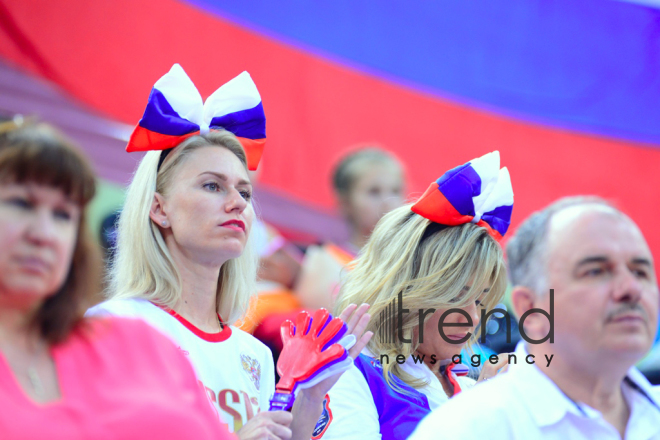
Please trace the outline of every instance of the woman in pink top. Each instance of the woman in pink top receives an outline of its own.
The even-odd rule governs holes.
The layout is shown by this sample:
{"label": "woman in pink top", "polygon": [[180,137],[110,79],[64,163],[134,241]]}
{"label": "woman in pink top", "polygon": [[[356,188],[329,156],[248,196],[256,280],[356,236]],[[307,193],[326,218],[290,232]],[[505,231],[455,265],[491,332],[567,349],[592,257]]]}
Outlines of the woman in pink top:
{"label": "woman in pink top", "polygon": [[83,314],[97,288],[100,272],[99,255],[87,233],[84,210],[96,190],[91,168],[81,154],[56,132],[45,124],[21,126],[13,121],[0,125],[0,439],[140,439],[221,439],[232,437],[220,424],[199,387],[192,368],[171,342],[142,322],[122,319],[83,319]]}

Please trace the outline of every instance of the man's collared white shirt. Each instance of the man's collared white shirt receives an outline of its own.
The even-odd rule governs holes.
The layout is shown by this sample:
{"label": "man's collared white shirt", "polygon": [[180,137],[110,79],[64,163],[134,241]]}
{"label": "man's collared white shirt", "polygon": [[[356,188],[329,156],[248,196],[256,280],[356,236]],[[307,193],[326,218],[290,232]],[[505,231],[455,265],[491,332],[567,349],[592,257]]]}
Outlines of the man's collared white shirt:
{"label": "man's collared white shirt", "polygon": [[[525,359],[527,353],[522,343],[516,348],[517,364],[510,367],[509,372],[460,394],[441,407],[434,411],[421,422],[410,438],[412,440],[422,440],[434,438],[465,439],[481,438],[496,439],[557,439],[566,440],[578,438],[604,440],[621,438],[617,430],[603,418],[599,412],[588,406],[571,400],[544,374],[545,359],[537,359],[541,366],[526,364]],[[626,440],[639,440],[660,439],[660,387],[653,387],[635,367],[629,370],[627,378],[622,386],[623,392],[631,412],[625,435]]]}

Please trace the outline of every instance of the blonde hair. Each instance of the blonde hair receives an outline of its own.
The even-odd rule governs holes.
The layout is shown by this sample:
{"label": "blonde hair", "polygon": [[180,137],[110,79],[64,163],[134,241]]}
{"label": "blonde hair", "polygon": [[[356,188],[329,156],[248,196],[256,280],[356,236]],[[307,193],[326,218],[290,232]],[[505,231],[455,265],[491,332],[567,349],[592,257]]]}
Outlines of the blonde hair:
{"label": "blonde hair", "polygon": [[[226,130],[215,130],[205,134],[192,137],[182,142],[157,171],[161,151],[149,151],[140,163],[128,188],[126,201],[118,223],[118,235],[114,259],[111,269],[108,296],[114,298],[143,298],[167,307],[173,307],[182,296],[182,285],[180,276],[158,226],[150,219],[149,215],[155,191],[165,196],[171,187],[176,170],[194,150],[207,146],[215,146],[227,148],[240,160],[247,170],[245,151],[235,136]],[[245,249],[240,257],[225,262],[220,270],[216,300],[218,312],[227,323],[234,323],[245,314],[251,297],[256,291],[257,254],[249,236]]]}
{"label": "blonde hair", "polygon": [[[380,220],[367,243],[356,260],[341,289],[336,304],[335,311],[343,310],[349,303],[367,303],[371,305],[370,312],[372,318],[367,328],[375,334],[366,347],[377,356],[387,355],[391,359],[402,353],[407,358],[415,352],[419,345],[415,332],[419,325],[417,309],[463,308],[483,295],[484,286],[491,286],[482,303],[489,310],[502,299],[506,288],[506,269],[501,247],[488,233],[485,228],[471,224],[449,227],[435,223],[411,211],[411,205],[405,205],[390,212]],[[397,339],[385,341],[383,336],[398,326],[397,317],[384,312],[400,292],[410,314],[403,315],[401,326],[404,338],[411,340],[411,344],[405,344]],[[404,392],[394,379],[394,375],[408,385],[415,388],[423,387],[427,383],[404,372],[397,362],[382,365],[386,381],[397,391]],[[470,285],[470,290],[465,292],[464,287]],[[380,316],[390,316],[381,321]],[[472,341],[477,340],[477,335],[473,335]]]}

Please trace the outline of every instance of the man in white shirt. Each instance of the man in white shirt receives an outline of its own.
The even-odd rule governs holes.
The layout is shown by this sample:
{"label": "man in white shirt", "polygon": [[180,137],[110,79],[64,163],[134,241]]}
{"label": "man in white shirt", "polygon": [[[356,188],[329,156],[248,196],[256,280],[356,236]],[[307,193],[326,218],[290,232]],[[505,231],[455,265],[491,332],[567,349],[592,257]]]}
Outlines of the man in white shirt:
{"label": "man in white shirt", "polygon": [[[652,386],[633,365],[647,353],[653,342],[658,323],[659,294],[652,256],[642,233],[630,218],[600,199],[579,197],[563,199],[534,214],[523,223],[506,247],[513,287],[512,302],[518,317],[533,308],[545,309],[549,314],[531,313],[522,319],[526,338],[516,349],[517,363],[509,366],[509,371],[456,397],[424,419],[410,438],[415,440],[432,438],[469,439],[477,438],[500,439],[571,439],[575,438],[604,439],[660,439],[660,388]],[[534,355],[535,364],[529,366],[527,355]]]}

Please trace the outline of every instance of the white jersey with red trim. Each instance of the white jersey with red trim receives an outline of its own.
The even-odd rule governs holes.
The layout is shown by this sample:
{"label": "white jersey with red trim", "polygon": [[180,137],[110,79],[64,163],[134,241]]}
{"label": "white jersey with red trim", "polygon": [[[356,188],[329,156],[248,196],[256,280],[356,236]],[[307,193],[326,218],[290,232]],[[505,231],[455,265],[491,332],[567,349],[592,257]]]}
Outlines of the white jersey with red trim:
{"label": "white jersey with red trim", "polygon": [[86,315],[111,315],[136,318],[143,320],[170,338],[191,362],[199,380],[214,408],[223,422],[228,424],[230,431],[236,432],[259,411],[267,411],[275,388],[274,365],[271,350],[251,335],[233,326],[225,325],[223,331],[216,333],[205,333],[174,312],[165,310],[146,300],[140,299],[115,299],[99,304],[88,311]]}

